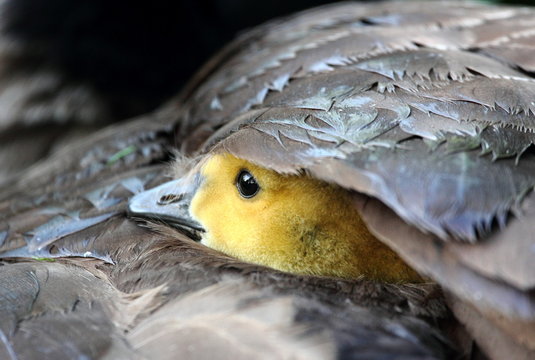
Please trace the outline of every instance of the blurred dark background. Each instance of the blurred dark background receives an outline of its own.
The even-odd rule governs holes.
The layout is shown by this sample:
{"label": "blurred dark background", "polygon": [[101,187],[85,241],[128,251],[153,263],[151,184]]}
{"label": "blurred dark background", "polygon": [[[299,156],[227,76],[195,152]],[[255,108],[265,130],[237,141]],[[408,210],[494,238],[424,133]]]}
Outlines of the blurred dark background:
{"label": "blurred dark background", "polygon": [[[33,61],[28,61],[27,67],[40,66],[39,61],[60,69],[75,81],[90,82],[104,98],[113,99],[112,109],[116,118],[122,118],[151,110],[167,98],[177,93],[179,89],[206,60],[212,54],[235,36],[237,32],[275,17],[329,2],[324,0],[279,0],[261,1],[239,0],[163,0],[137,1],[81,0],[17,0],[8,2],[4,12],[5,32],[18,40],[31,41],[35,50]],[[132,102],[138,105],[132,110]]]}
{"label": "blurred dark background", "polygon": [[123,118],[150,111],[177,92],[207,58],[229,41],[239,32],[273,18],[334,1],[318,0],[277,0],[263,1],[241,0],[161,0],[139,1],[77,0],[8,0],[3,16],[5,33],[14,38],[31,44],[32,56],[27,58],[27,63],[17,64],[19,68],[25,66],[31,71],[32,67],[45,66],[59,69],[71,79],[88,83],[108,100],[114,119]]}

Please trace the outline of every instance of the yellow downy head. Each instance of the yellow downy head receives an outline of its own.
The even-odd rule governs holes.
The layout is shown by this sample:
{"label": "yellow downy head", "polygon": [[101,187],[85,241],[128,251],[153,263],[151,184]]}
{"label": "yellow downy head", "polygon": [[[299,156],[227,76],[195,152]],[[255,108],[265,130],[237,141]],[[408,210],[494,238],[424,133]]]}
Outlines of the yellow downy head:
{"label": "yellow downy head", "polygon": [[[422,282],[421,277],[404,263],[396,254],[370,234],[351,202],[350,194],[346,190],[303,175],[286,176],[258,166],[228,154],[217,154],[208,159],[201,169],[203,182],[191,201],[190,214],[207,230],[202,242],[206,245],[240,259],[294,273],[303,274],[335,276],[348,278],[361,276],[385,282]],[[247,198],[243,196],[240,181],[252,179],[246,174],[251,175],[259,186],[258,192]],[[244,190],[252,193],[253,189]]]}

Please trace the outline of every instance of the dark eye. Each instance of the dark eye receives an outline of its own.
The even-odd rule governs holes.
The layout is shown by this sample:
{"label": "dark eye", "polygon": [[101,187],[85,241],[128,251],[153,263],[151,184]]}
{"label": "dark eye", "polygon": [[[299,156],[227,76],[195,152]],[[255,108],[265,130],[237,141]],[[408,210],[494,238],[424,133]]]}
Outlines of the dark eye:
{"label": "dark eye", "polygon": [[256,181],[252,174],[245,170],[242,170],[239,174],[237,178],[236,183],[238,189],[241,196],[245,198],[250,198],[256,195],[260,189],[260,187]]}

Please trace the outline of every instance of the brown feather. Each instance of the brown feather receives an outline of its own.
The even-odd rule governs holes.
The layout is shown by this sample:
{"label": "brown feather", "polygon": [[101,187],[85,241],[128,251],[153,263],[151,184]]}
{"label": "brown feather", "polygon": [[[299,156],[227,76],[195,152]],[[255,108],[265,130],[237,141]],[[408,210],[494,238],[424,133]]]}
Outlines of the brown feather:
{"label": "brown feather", "polygon": [[[234,260],[198,245],[164,226],[153,225],[161,234],[136,225],[125,213],[126,199],[136,192],[162,182],[169,151],[177,146],[197,155],[212,151],[227,151],[285,174],[302,171],[361,193],[355,200],[371,230],[418,270],[428,275],[453,294],[453,311],[490,358],[531,356],[535,304],[533,296],[533,189],[535,182],[534,134],[535,120],[532,50],[535,12],[532,8],[502,7],[462,2],[415,3],[336,4],[268,23],[240,37],[207,64],[178,98],[157,112],[101,131],[64,147],[0,190],[0,248],[6,260],[0,269],[2,293],[0,355],[40,358],[40,345],[56,357],[93,356],[123,357],[176,355],[175,351],[207,357],[231,349],[233,356],[249,356],[253,346],[309,358],[313,352],[321,357],[354,354],[369,358],[402,354],[412,358],[451,358],[453,352],[441,328],[432,322],[448,316],[439,290],[429,284],[415,287],[295,276]],[[20,257],[64,258],[55,262],[13,260]],[[191,344],[200,339],[199,324],[212,341]],[[80,256],[102,259],[87,261]],[[60,346],[67,340],[73,347]]]}

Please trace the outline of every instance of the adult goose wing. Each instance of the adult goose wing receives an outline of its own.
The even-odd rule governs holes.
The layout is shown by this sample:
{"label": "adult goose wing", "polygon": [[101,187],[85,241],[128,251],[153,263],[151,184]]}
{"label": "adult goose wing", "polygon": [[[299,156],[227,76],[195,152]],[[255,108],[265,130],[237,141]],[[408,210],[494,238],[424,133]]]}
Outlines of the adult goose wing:
{"label": "adult goose wing", "polygon": [[261,349],[274,358],[300,357],[321,359],[355,355],[377,358],[403,355],[412,358],[448,359],[456,353],[444,332],[431,323],[449,317],[440,293],[435,286],[385,285],[362,280],[344,281],[334,279],[296,276],[237,261],[198,244],[168,227],[156,227],[157,232],[140,226],[126,216],[126,201],[132,194],[153,186],[165,178],[167,154],[164,149],[174,146],[173,117],[156,114],[101,131],[28,170],[22,180],[2,193],[2,260],[0,285],[1,333],[0,353],[7,358],[41,359],[44,355],[59,358],[85,357],[100,358],[200,358],[217,355],[232,358],[249,358]]}
{"label": "adult goose wing", "polygon": [[[162,302],[177,303],[177,295],[200,290],[221,280],[234,280],[246,288],[269,285],[275,300],[288,293],[293,305],[269,308],[293,310],[291,319],[324,322],[319,314],[352,314],[329,325],[331,354],[370,349],[366,335],[370,329],[393,337],[377,338],[376,356],[403,351],[413,356],[449,358],[448,346],[414,314],[438,314],[414,299],[418,297],[405,286],[373,285],[360,281],[353,283],[288,276],[266,269],[244,265],[180,239],[179,234],[155,235],[125,219],[125,198],[162,180],[162,161],[175,142],[175,125],[183,150],[223,148],[239,156],[281,172],[309,171],[312,175],[371,196],[381,201],[354,196],[372,230],[399,252],[413,266],[432,277],[454,294],[454,307],[490,357],[500,358],[504,351],[528,359],[534,348],[528,335],[533,323],[532,277],[521,278],[518,274],[534,270],[524,261],[518,271],[503,261],[495,266],[496,251],[489,247],[487,260],[474,261],[461,250],[463,245],[480,253],[494,235],[496,243],[526,257],[530,254],[506,232],[529,232],[528,211],[507,217],[508,211],[530,204],[523,196],[532,188],[531,128],[531,81],[528,59],[515,67],[511,51],[499,51],[495,48],[529,48],[532,9],[508,8],[459,3],[436,5],[441,11],[419,2],[368,5],[344,4],[300,14],[283,22],[273,22],[245,36],[236,47],[231,45],[182,97],[154,115],[101,131],[28,170],[19,182],[2,192],[2,222],[1,235],[3,256],[36,256],[38,261],[26,266],[48,268],[41,258],[87,255],[99,259],[100,280],[124,293],[149,292],[136,295],[126,307],[111,311],[129,319],[123,328],[110,330],[112,334],[131,335],[129,349],[163,351],[162,334],[145,341],[157,328],[177,328],[136,308],[134,299],[146,299],[142,309],[161,309]],[[499,347],[481,330],[486,319],[503,338],[507,347]],[[7,330],[8,347],[19,333],[12,328]],[[183,319],[170,304],[170,319]],[[474,321],[473,311],[484,311],[487,316]],[[301,305],[301,297],[310,297],[315,304]],[[95,276],[78,258],[75,265]],[[258,298],[246,290],[245,303]],[[388,233],[390,224],[397,226],[399,234]],[[504,227],[493,231],[491,219]],[[301,307],[313,309],[312,314],[298,311]],[[103,296],[104,308],[114,302]],[[394,323],[384,320],[394,312]],[[227,292],[238,293],[230,284]],[[362,332],[353,330],[367,323]],[[229,304],[232,314],[240,311]],[[16,300],[23,291],[14,292]]]}
{"label": "adult goose wing", "polygon": [[[535,182],[533,146],[535,80],[533,76],[534,10],[530,8],[497,7],[471,3],[436,3],[431,7],[421,1],[369,5],[347,4],[325,7],[298,15],[285,22],[270,23],[248,35],[249,45],[228,51],[217,66],[210,69],[211,76],[186,97],[184,114],[180,124],[185,150],[196,149],[202,137],[207,137],[203,151],[222,150],[282,173],[294,173],[304,170],[314,176],[377,199],[385,206],[372,199],[360,207],[372,231],[394,248],[413,266],[433,278],[463,301],[467,301],[489,317],[517,343],[533,351],[534,293],[535,268],[532,264],[534,246],[532,192]],[[489,340],[487,348],[499,348]]]}

